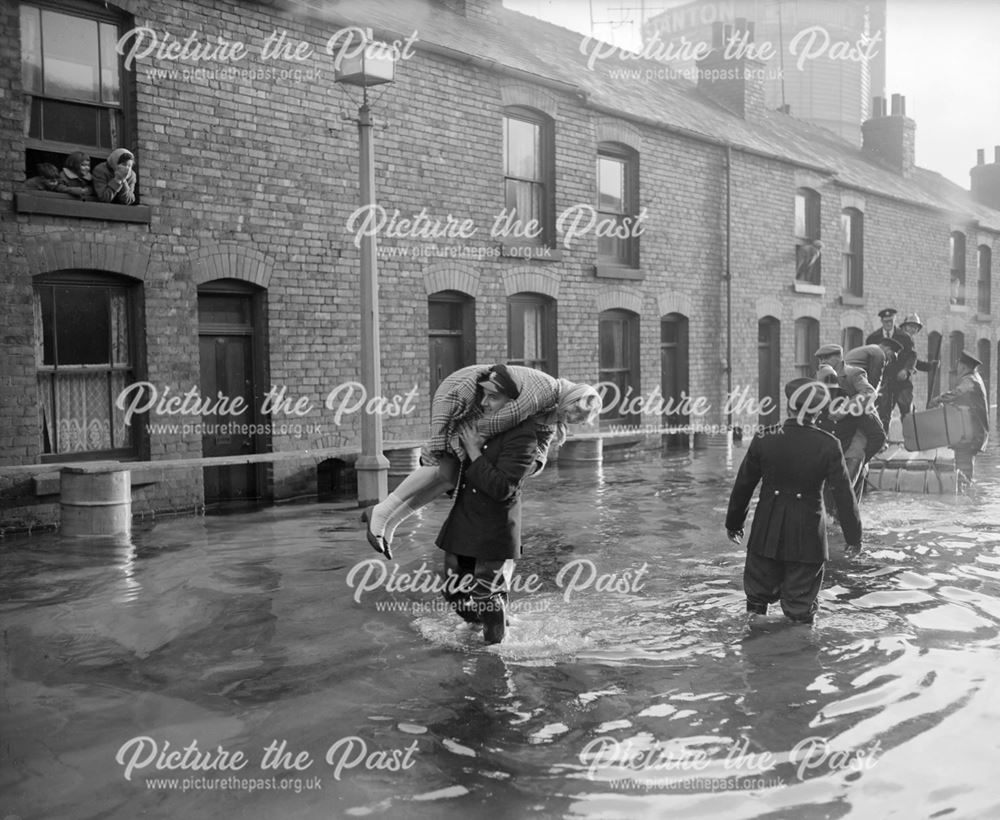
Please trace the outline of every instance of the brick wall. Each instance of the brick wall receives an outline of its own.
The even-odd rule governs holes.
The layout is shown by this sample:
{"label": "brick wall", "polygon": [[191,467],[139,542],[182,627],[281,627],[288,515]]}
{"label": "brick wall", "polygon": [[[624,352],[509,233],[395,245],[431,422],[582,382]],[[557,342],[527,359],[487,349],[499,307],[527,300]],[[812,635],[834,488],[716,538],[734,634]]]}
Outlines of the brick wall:
{"label": "brick wall", "polygon": [[[147,57],[135,68],[141,201],[153,209],[149,226],[14,213],[11,200],[23,181],[23,134],[16,4],[4,4],[0,48],[3,166],[0,182],[0,227],[5,257],[0,276],[4,345],[0,374],[0,466],[37,463],[39,451],[32,315],[32,276],[81,265],[126,274],[142,282],[145,314],[146,379],[182,391],[199,383],[197,285],[223,276],[266,287],[269,383],[310,399],[314,409],[296,421],[322,426],[320,434],[273,436],[274,451],[349,445],[359,440],[358,414],[338,420],[322,402],[336,386],[359,379],[359,252],[346,225],[358,199],[357,97],[336,86],[324,43],[337,26],[277,15],[264,6],[170,1],[134,4],[135,23],[184,36],[193,31],[250,44],[251,56],[239,65],[259,74],[240,79],[216,75],[220,65],[173,65]],[[578,241],[555,262],[411,255],[424,241],[380,236],[382,393],[401,397],[417,385],[417,410],[407,417],[383,420],[386,439],[421,439],[429,416],[427,345],[427,295],[454,287],[475,296],[478,360],[507,358],[507,296],[524,289],[558,299],[558,372],[567,379],[596,381],[598,374],[598,313],[608,307],[636,308],[640,314],[642,393],[660,384],[660,316],[677,309],[690,317],[690,391],[711,401],[707,423],[721,423],[726,384],[725,281],[725,152],[722,147],[592,111],[561,87],[526,83],[419,49],[417,56],[398,65],[396,83],[373,92],[377,198],[388,213],[474,220],[478,234],[469,242],[441,240],[437,244],[493,248],[488,229],[502,206],[502,105],[530,99],[554,113],[557,211],[596,199],[594,167],[598,142],[609,138],[629,143],[640,153],[640,203],[650,214],[641,244],[642,281],[596,279],[596,237]],[[963,329],[968,340],[997,338],[997,323],[948,309],[948,236],[955,218],[944,213],[842,188],[831,178],[738,150],[732,164],[733,386],[757,387],[757,321],[765,312],[781,314],[782,380],[792,377],[795,317],[819,317],[822,341],[838,340],[844,315],[861,311],[866,332],[877,326],[876,311],[889,304],[922,314],[929,330]],[[808,184],[822,195],[823,294],[794,293],[793,197],[800,184]],[[865,217],[865,301],[860,307],[840,304],[840,209],[860,197]],[[136,494],[139,511],[197,508],[202,501],[201,470],[181,470]],[[6,521],[52,520],[52,498],[35,499],[25,482],[2,479],[0,514]],[[273,465],[274,497],[297,497],[315,490],[315,465],[307,460]],[[259,45],[276,30],[312,45],[316,54],[298,64],[260,61]],[[154,460],[200,456],[200,436],[151,435],[148,456]],[[992,244],[995,270],[1000,261],[997,233],[979,230],[968,241],[967,293],[975,295],[977,244]],[[385,255],[392,248],[410,250],[410,257]],[[262,77],[292,67],[299,75]]]}

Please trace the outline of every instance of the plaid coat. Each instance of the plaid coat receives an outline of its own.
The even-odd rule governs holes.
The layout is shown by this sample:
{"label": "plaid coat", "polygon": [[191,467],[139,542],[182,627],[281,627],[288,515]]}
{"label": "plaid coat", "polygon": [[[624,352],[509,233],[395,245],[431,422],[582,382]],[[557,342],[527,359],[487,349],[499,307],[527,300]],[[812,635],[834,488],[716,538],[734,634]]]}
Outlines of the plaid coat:
{"label": "plaid coat", "polygon": [[[478,397],[478,381],[486,377],[491,365],[473,365],[455,371],[443,380],[434,395],[432,405],[431,436],[427,449],[435,458],[451,452],[461,460],[466,456],[457,438],[458,431],[466,423],[477,423],[479,431],[487,439],[514,427],[533,416],[551,413],[557,407],[562,381],[536,369],[514,365],[507,366],[519,385],[520,393],[518,398],[510,402],[489,419],[484,419]],[[540,425],[539,440],[551,438],[551,429]]]}

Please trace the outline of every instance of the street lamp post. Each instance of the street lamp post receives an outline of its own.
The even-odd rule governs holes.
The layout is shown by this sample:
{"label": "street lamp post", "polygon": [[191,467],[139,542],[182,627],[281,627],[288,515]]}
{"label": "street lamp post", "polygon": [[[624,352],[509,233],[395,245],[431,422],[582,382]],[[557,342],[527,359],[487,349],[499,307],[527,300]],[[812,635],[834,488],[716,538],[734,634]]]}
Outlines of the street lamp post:
{"label": "street lamp post", "polygon": [[[393,81],[395,60],[384,44],[374,43],[368,30],[364,45],[349,57],[342,57],[335,69],[335,82],[362,87],[363,101],[358,110],[360,206],[366,214],[375,206],[373,127],[367,89],[372,86]],[[380,351],[380,324],[377,259],[377,238],[373,231],[363,231],[360,249],[361,349],[361,375],[363,387],[369,399],[381,394]],[[361,452],[356,464],[359,506],[367,506],[384,499],[388,491],[388,461],[382,451],[382,420],[378,412],[366,412],[361,415]]]}

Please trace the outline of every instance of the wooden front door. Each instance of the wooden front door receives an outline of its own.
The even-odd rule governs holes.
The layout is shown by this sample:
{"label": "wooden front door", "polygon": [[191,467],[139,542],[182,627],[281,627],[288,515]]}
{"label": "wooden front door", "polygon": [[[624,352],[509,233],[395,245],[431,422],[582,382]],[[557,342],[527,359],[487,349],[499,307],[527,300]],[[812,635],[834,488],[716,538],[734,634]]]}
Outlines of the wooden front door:
{"label": "wooden front door", "polygon": [[770,398],[771,402],[768,413],[759,415],[759,424],[764,425],[774,425],[780,421],[781,415],[780,346],[780,322],[773,317],[763,317],[758,324],[758,363],[759,399]]}
{"label": "wooden front door", "polygon": [[[224,412],[202,415],[202,451],[204,456],[240,456],[258,452],[257,444],[261,439],[255,411],[256,395],[254,349],[253,296],[245,293],[199,293],[200,390],[203,401],[219,404],[222,399],[227,403]],[[204,467],[205,504],[207,509],[221,509],[244,506],[260,500],[259,468],[254,463]],[[242,410],[238,413],[231,412],[236,398],[242,399]]]}

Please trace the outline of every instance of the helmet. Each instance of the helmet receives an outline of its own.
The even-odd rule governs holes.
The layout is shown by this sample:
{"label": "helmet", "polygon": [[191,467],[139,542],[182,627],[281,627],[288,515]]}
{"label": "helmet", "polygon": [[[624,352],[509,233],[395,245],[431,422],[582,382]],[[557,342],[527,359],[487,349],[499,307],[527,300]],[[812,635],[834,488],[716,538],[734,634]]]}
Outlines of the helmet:
{"label": "helmet", "polygon": [[923,326],[918,315],[915,313],[906,315],[900,325],[902,327],[909,324],[916,325],[918,333]]}

